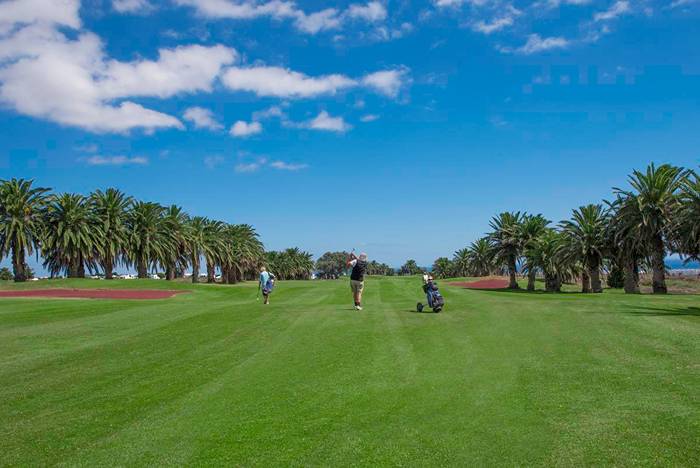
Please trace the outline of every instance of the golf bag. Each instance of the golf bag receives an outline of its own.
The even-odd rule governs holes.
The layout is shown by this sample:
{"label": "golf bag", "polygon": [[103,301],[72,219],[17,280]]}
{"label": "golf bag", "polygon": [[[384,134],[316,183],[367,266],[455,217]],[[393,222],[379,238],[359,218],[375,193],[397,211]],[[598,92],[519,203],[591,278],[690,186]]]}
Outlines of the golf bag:
{"label": "golf bag", "polygon": [[274,288],[274,282],[275,282],[274,278],[269,278],[262,290],[263,294],[263,295],[267,295],[271,294],[271,293]]}
{"label": "golf bag", "polygon": [[[444,298],[440,293],[437,284],[431,280],[423,285],[423,289],[426,295],[427,301],[427,306],[433,310],[436,313],[440,312],[444,306]],[[417,311],[422,312],[424,308],[423,304],[419,302],[417,305]]]}

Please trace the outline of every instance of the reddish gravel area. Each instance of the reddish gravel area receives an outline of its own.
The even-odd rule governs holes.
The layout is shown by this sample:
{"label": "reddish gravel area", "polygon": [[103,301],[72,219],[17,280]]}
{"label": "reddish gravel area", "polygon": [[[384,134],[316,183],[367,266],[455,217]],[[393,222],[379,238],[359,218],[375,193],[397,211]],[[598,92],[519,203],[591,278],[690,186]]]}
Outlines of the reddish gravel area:
{"label": "reddish gravel area", "polygon": [[451,286],[455,286],[470,289],[503,289],[508,287],[510,281],[503,279],[486,279],[473,282],[460,282],[450,283]]}
{"label": "reddish gravel area", "polygon": [[34,297],[43,298],[75,298],[98,299],[122,299],[141,300],[166,299],[178,294],[187,291],[161,290],[129,290],[107,289],[43,289],[39,290],[24,290],[0,291],[0,298]]}

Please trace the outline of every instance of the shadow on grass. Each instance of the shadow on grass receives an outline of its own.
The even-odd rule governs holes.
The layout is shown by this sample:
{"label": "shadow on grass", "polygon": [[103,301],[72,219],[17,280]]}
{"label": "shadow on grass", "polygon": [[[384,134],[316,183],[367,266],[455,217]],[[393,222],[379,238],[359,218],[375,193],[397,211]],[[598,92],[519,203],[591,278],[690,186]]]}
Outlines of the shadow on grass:
{"label": "shadow on grass", "polygon": [[407,310],[406,312],[410,313],[426,315],[437,315],[443,312],[434,312],[433,310],[426,307],[423,311],[419,312],[418,310],[414,309]]}
{"label": "shadow on grass", "polygon": [[691,307],[667,308],[669,309],[652,307],[634,307],[635,310],[629,312],[630,315],[650,316],[700,316],[700,308],[692,306]]}

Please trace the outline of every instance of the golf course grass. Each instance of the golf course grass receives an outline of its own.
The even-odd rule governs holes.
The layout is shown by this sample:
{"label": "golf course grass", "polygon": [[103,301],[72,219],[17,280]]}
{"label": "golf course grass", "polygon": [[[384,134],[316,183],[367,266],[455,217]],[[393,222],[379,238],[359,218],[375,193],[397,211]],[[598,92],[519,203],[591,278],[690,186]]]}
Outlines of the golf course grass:
{"label": "golf course grass", "polygon": [[700,295],[632,296],[613,291],[592,295],[469,290],[440,284],[448,306],[439,314],[414,312],[416,302],[423,299],[419,278],[371,278],[367,280],[363,311],[353,311],[348,281],[280,282],[268,307],[257,301],[255,284],[229,286],[145,281],[56,280],[25,284],[19,287],[185,289],[191,292],[160,301],[0,298],[0,465],[240,465],[244,466],[309,465],[621,465],[700,466]]}

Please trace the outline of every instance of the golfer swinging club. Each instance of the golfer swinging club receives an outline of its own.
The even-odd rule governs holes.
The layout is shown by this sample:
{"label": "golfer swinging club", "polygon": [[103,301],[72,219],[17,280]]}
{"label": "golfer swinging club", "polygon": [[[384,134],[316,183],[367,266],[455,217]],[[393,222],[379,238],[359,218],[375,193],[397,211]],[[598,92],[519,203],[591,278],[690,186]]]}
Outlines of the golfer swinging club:
{"label": "golfer swinging club", "polygon": [[361,253],[358,258],[352,252],[347,261],[346,266],[348,267],[352,266],[351,279],[351,289],[353,293],[354,302],[356,310],[362,310],[361,302],[364,283],[364,278],[367,267],[367,253]]}

